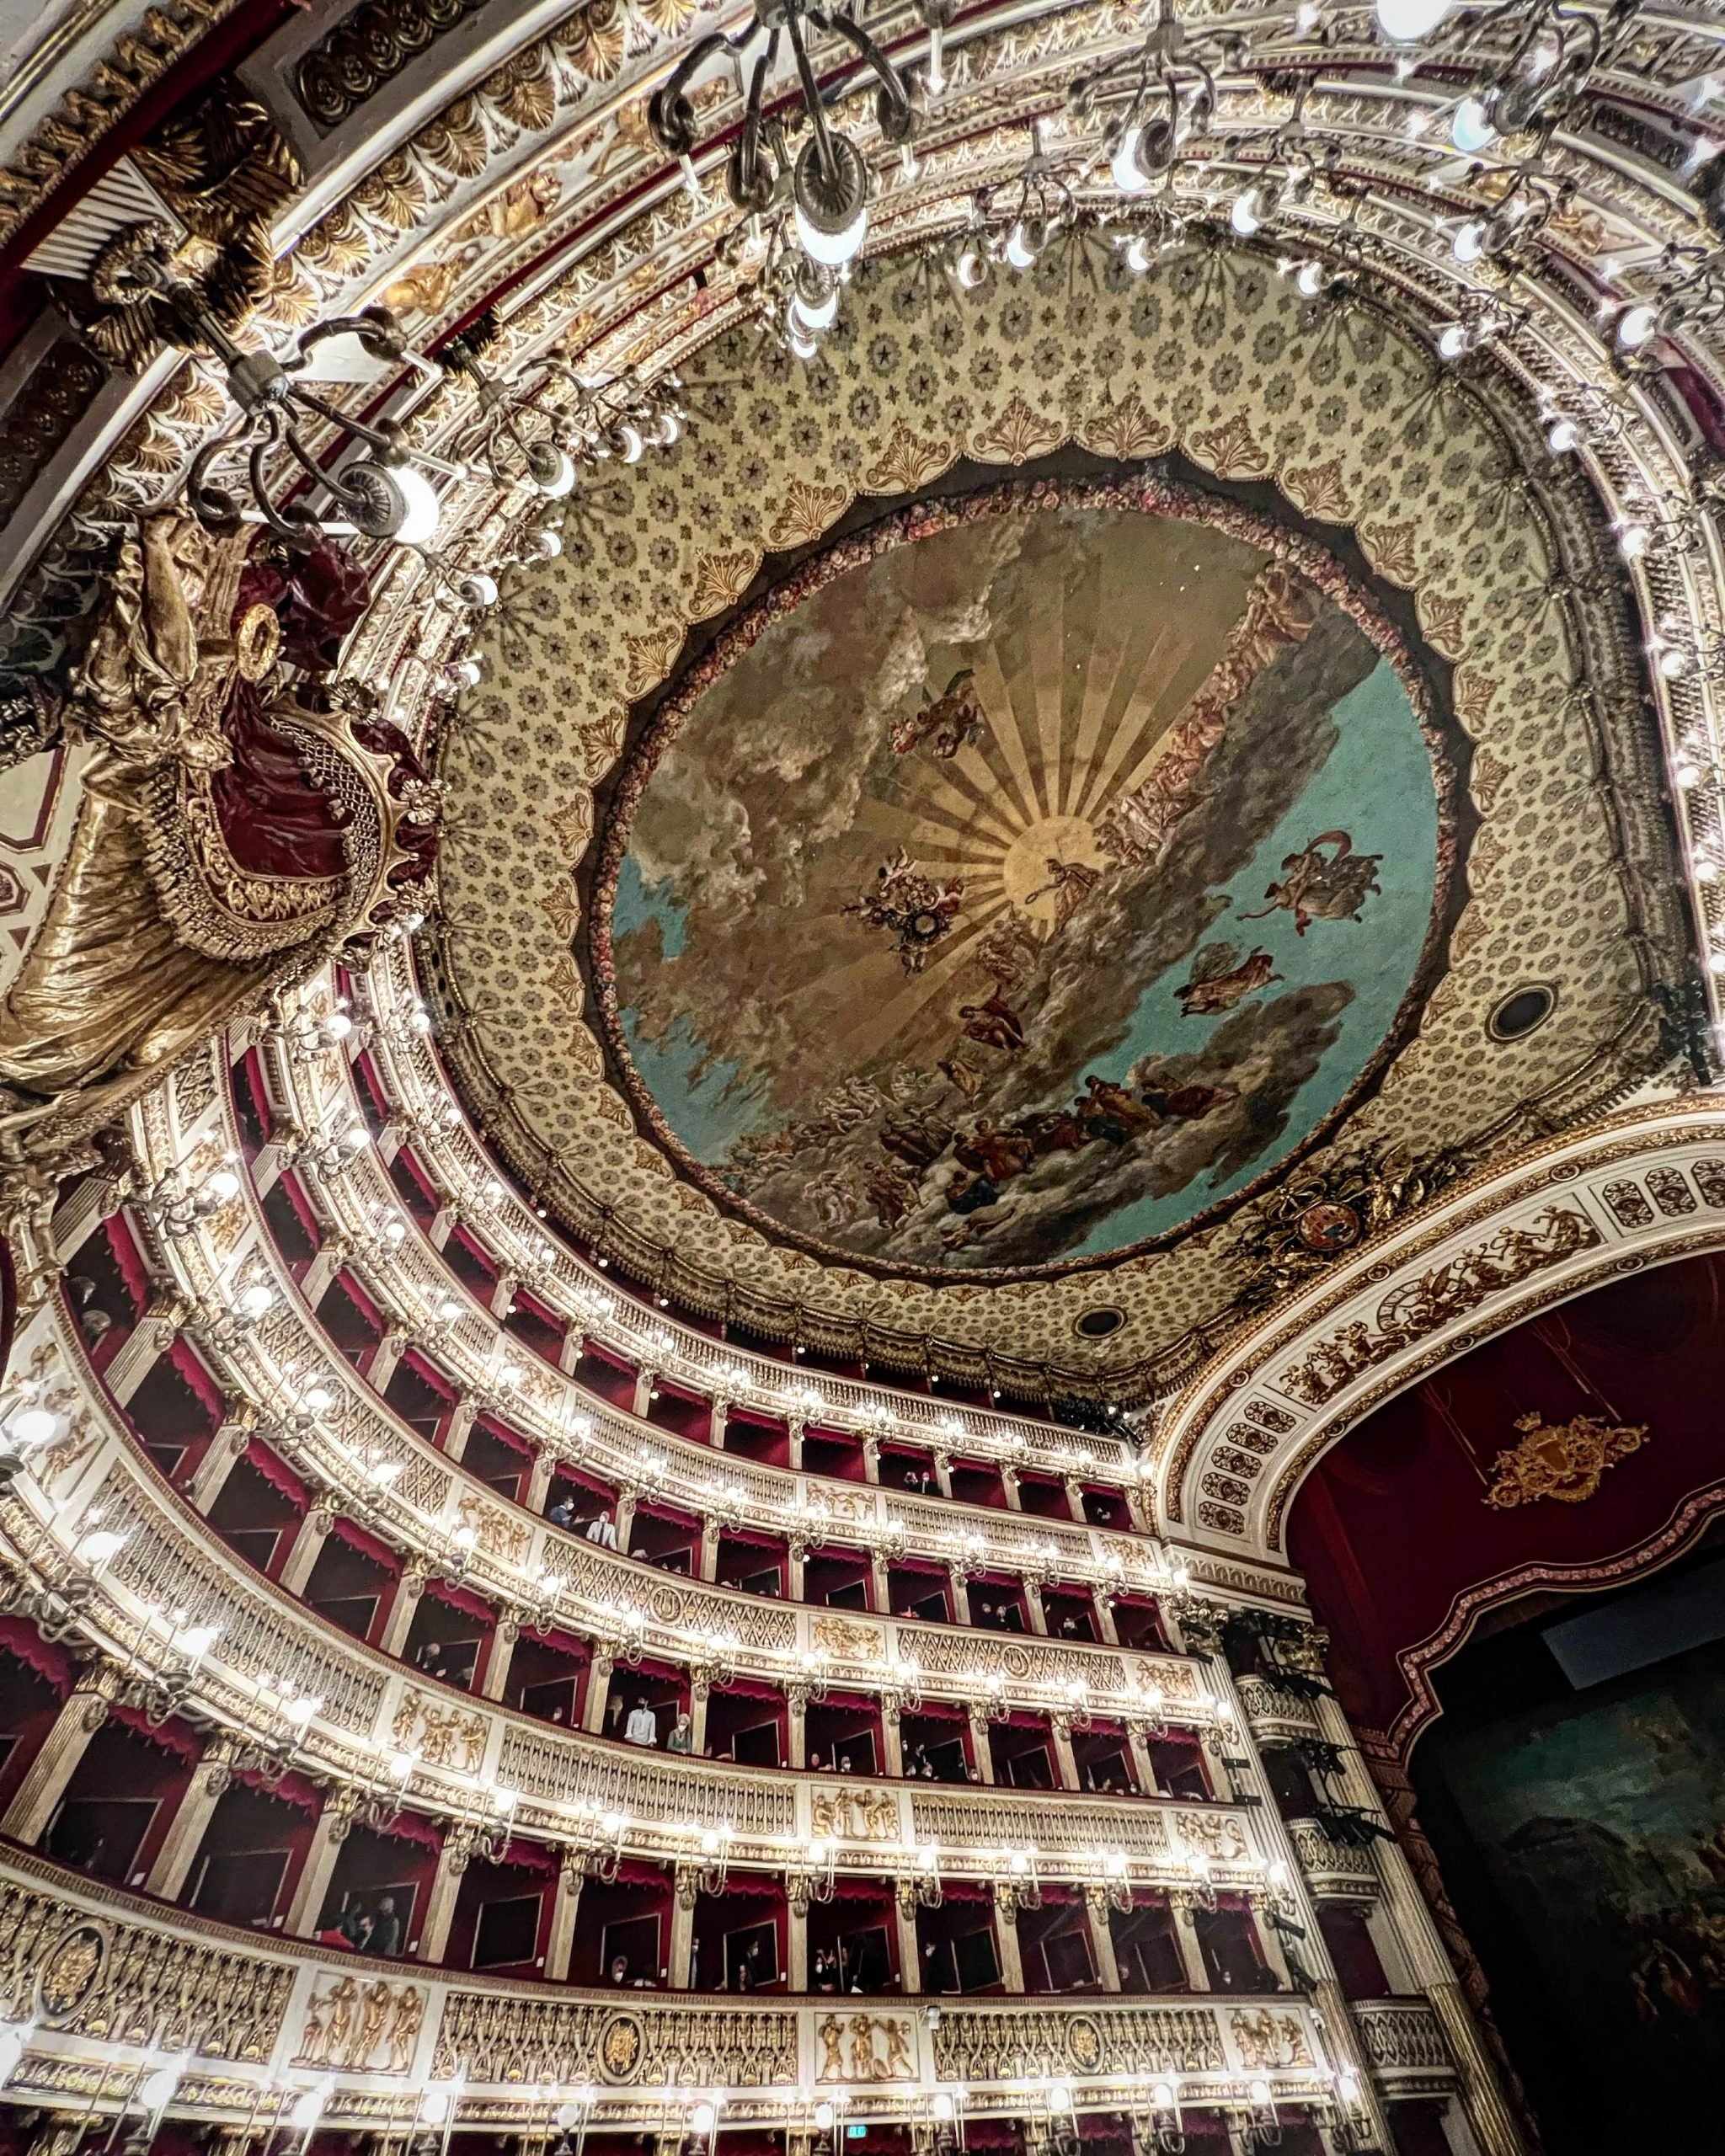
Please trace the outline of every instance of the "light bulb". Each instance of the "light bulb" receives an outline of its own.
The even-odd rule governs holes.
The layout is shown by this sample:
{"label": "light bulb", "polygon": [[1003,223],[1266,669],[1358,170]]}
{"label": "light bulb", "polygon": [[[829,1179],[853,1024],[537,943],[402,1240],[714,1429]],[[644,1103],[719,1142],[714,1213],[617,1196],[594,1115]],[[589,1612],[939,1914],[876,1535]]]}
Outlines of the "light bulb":
{"label": "light bulb", "polygon": [[1451,141],[1456,150],[1466,155],[1484,151],[1497,137],[1497,130],[1483,102],[1478,97],[1470,96],[1460,101],[1451,120]]}
{"label": "light bulb", "polygon": [[[793,328],[788,338],[789,348],[793,355],[805,362],[812,360],[818,355],[819,348],[816,339]],[[608,1262],[601,1258],[599,1262],[603,1266]]]}
{"label": "light bulb", "polygon": [[1397,42],[1411,42],[1431,35],[1453,14],[1458,0],[1376,0],[1375,14],[1379,27],[1386,36]]}
{"label": "light bulb", "polygon": [[1455,360],[1465,355],[1469,347],[1468,333],[1463,325],[1453,323],[1445,326],[1439,332],[1436,342],[1438,352],[1445,360]]}
{"label": "light bulb", "polygon": [[1012,267],[1021,271],[1029,269],[1036,260],[1037,250],[1032,229],[1021,219],[1012,228],[1004,248],[1005,259]]}
{"label": "light bulb", "polygon": [[[324,1021],[323,1029],[326,1038],[333,1041],[339,1041],[350,1037],[355,1028],[350,1017],[344,1011],[334,1011]],[[492,588],[494,594],[494,584]]]}
{"label": "light bulb", "polygon": [[862,246],[867,233],[868,214],[866,203],[860,208],[852,223],[837,232],[823,232],[809,219],[799,202],[794,211],[795,229],[798,243],[811,259],[836,268],[853,259]]}
{"label": "light bulb", "polygon": [[933,2116],[938,2121],[947,2122],[953,2119],[954,2109],[953,2100],[949,2093],[944,2090],[938,2090],[934,2095],[932,2105]]}
{"label": "light bulb", "polygon": [[1151,2094],[1153,2105],[1158,2110],[1172,2110],[1175,2107],[1176,2099],[1174,2086],[1167,2081],[1159,2081],[1154,2084]]}
{"label": "light bulb", "polygon": [[622,461],[627,464],[632,464],[638,461],[644,453],[645,444],[640,430],[631,424],[624,422],[619,424],[617,431],[622,444]]}
{"label": "light bulb", "polygon": [[238,1299],[239,1310],[244,1316],[253,1319],[260,1318],[272,1308],[275,1298],[273,1289],[266,1283],[258,1282],[249,1285],[242,1291]]}
{"label": "light bulb", "polygon": [[240,1179],[233,1171],[226,1168],[217,1170],[207,1178],[204,1187],[218,1204],[226,1204],[239,1193],[241,1187]]}
{"label": "light bulb", "polygon": [[1230,223],[1236,233],[1242,237],[1252,237],[1260,230],[1263,220],[1259,213],[1259,195],[1258,188],[1254,185],[1236,197],[1230,209]]}
{"label": "light bulb", "polygon": [[1124,253],[1124,259],[1129,270],[1136,275],[1145,274],[1151,265],[1151,257],[1144,236],[1136,236],[1128,243]]}
{"label": "light bulb", "polygon": [[1564,454],[1578,447],[1582,439],[1580,428],[1573,419],[1560,417],[1552,421],[1546,432],[1547,445],[1553,453]]}
{"label": "light bulb", "polygon": [[321,1414],[331,1406],[334,1396],[323,1386],[314,1385],[307,1390],[303,1397],[303,1406],[312,1414]]}
{"label": "light bulb", "polygon": [[694,2107],[691,2120],[692,2130],[697,2135],[704,2137],[711,2133],[716,2121],[715,2107],[710,2103],[703,2101]]}
{"label": "light bulb", "polygon": [[18,2024],[0,2025],[0,2086],[9,2079],[21,2057],[25,2046],[26,2031]]}
{"label": "light bulb", "polygon": [[571,493],[575,483],[576,470],[573,460],[566,451],[559,449],[556,453],[556,463],[549,478],[537,482],[537,491],[547,499],[563,499]]}
{"label": "light bulb", "polygon": [[448,670],[452,685],[459,688],[468,688],[477,686],[483,678],[483,669],[478,660],[473,657],[466,657],[454,663]]}
{"label": "light bulb", "polygon": [[985,273],[985,264],[980,252],[974,247],[967,246],[958,257],[954,273],[960,286],[968,290],[975,288],[982,281]]}
{"label": "light bulb", "polygon": [[812,301],[800,290],[794,294],[790,303],[789,318],[794,328],[807,335],[830,328],[836,319],[839,301],[838,289],[836,282],[825,294]]}
{"label": "light bulb", "polygon": [[499,587],[494,579],[486,573],[475,571],[463,579],[461,588],[462,596],[466,604],[475,608],[488,608],[496,604],[499,595]]}
{"label": "light bulb", "polygon": [[1110,169],[1115,184],[1124,194],[1137,194],[1149,186],[1149,179],[1138,163],[1136,155],[1142,132],[1141,125],[1135,122],[1124,131],[1111,158]]}
{"label": "light bulb", "polygon": [[1617,342],[1623,350],[1638,350],[1650,342],[1657,333],[1658,323],[1658,309],[1651,303],[1642,302],[1629,307],[1619,320],[1616,333]]}
{"label": "light bulb", "polygon": [[549,527],[542,527],[535,532],[532,542],[534,551],[539,558],[547,560],[562,554],[563,543],[561,533]]}
{"label": "light bulb", "polygon": [[171,2102],[179,2087],[179,2074],[177,2068],[165,2064],[147,2076],[137,2090],[137,2104],[145,2111],[153,2113],[162,2111]]}
{"label": "light bulb", "polygon": [[1477,219],[1468,221],[1458,228],[1452,239],[1452,253],[1455,260],[1466,264],[1478,261],[1484,253],[1487,227],[1484,220]]}
{"label": "light bulb", "polygon": [[1310,298],[1317,296],[1322,292],[1324,275],[1322,264],[1316,261],[1307,261],[1300,265],[1295,275],[1295,280],[1296,288],[1303,296]]}
{"label": "light bulb", "polygon": [[448,2116],[450,2105],[449,2094],[446,2089],[435,2086],[427,2086],[423,2091],[419,2107],[419,2117],[421,2123],[434,2127],[442,2124]]}
{"label": "light bulb", "polygon": [[9,1434],[15,1447],[21,1451],[31,1450],[51,1441],[56,1433],[60,1418],[42,1407],[26,1408],[13,1418],[8,1427]]}
{"label": "light bulb", "polygon": [[404,504],[404,515],[393,536],[397,543],[404,547],[425,546],[437,531],[441,514],[439,499],[427,476],[410,463],[391,467],[390,475],[399,491]]}
{"label": "light bulb", "polygon": [[292,2130],[308,2132],[315,2127],[323,2111],[325,2098],[323,2089],[315,2086],[301,2092],[289,2112],[289,2124]]}

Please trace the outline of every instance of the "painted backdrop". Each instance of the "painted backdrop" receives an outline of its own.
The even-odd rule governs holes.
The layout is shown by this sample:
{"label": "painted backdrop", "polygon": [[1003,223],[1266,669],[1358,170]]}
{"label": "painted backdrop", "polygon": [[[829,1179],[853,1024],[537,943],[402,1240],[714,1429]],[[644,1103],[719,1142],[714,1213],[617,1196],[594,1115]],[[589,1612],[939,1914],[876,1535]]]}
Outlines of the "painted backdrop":
{"label": "painted backdrop", "polygon": [[1420,970],[1446,853],[1432,751],[1390,638],[1323,557],[1221,504],[1161,494],[1187,514],[1144,514],[1122,492],[1046,505],[1000,496],[850,542],[763,604],[660,718],[622,795],[611,852],[611,954],[620,1043],[665,1134],[705,1177],[810,1241],[903,1265],[1023,1267],[1094,1257],[1171,1234],[1273,1170],[1334,1113],[1376,1059]]}

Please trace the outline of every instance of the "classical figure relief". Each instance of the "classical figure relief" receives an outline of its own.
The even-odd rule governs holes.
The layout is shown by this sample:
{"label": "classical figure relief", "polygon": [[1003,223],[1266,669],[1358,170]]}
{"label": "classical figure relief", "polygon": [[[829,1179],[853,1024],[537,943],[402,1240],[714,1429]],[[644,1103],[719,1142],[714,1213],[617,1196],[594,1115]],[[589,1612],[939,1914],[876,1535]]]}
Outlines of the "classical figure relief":
{"label": "classical figure relief", "polygon": [[814,1649],[839,1661],[864,1662],[878,1659],[882,1651],[882,1636],[879,1627],[858,1623],[830,1614],[816,1619],[811,1629],[811,1640]]}
{"label": "classical figure relief", "polygon": [[300,2048],[293,2062],[296,2066],[403,2074],[409,2071],[425,2012],[427,1993],[422,1987],[410,1983],[393,1984],[382,1977],[363,1984],[353,1976],[343,1975],[308,1999],[302,2026]]}
{"label": "classical figure relief", "polygon": [[1354,1378],[1482,1304],[1489,1297],[1599,1243],[1600,1233],[1589,1216],[1571,1205],[1550,1207],[1526,1227],[1507,1227],[1476,1248],[1463,1251],[1414,1282],[1392,1290],[1377,1307],[1373,1323],[1354,1320],[1319,1342],[1279,1380],[1287,1392],[1311,1406],[1322,1406]]}
{"label": "classical figure relief", "polygon": [[[1233,1253],[1249,1277],[1236,1303],[1242,1313],[1252,1314],[1318,1273],[1364,1240],[1439,1193],[1461,1172],[1461,1162],[1452,1154],[1418,1163],[1405,1146],[1391,1145],[1301,1168],[1255,1207]],[[1285,1419],[1268,1428],[1288,1428]]]}
{"label": "classical figure relief", "polygon": [[1560,1426],[1549,1426],[1536,1411],[1516,1417],[1514,1428],[1525,1433],[1516,1445],[1497,1454],[1483,1502],[1498,1509],[1508,1509],[1546,1498],[1573,1505],[1584,1502],[1597,1493],[1605,1470],[1642,1446],[1648,1426],[1610,1426],[1596,1417],[1578,1415]]}
{"label": "classical figure relief", "polygon": [[1175,1828],[1187,1847],[1219,1862],[1243,1862],[1250,1854],[1240,1822],[1231,1817],[1198,1812],[1180,1812],[1175,1817]]}
{"label": "classical figure relief", "polygon": [[1248,2069],[1290,2070],[1311,2067],[1314,2063],[1305,2034],[1297,2018],[1265,2008],[1252,2011],[1236,2010],[1230,2015],[1230,2030],[1243,2064]]}
{"label": "classical figure relief", "polygon": [[445,1705],[411,1688],[405,1692],[392,1723],[392,1739],[398,1748],[415,1750],[429,1765],[455,1767],[459,1772],[477,1773],[483,1752],[486,1732],[484,1718],[478,1711]]}
{"label": "classical figure relief", "polygon": [[910,2023],[892,2016],[857,2014],[850,2015],[826,2015],[817,2025],[817,2036],[822,2049],[816,2078],[821,2081],[843,2081],[861,2084],[914,2079]]}
{"label": "classical figure relief", "polygon": [[892,1793],[883,1790],[857,1790],[843,1785],[829,1789],[818,1787],[813,1792],[812,1831],[817,1838],[894,1842],[899,1838],[900,1822],[897,1801]]}
{"label": "classical figure relief", "polygon": [[41,690],[60,731],[93,747],[72,841],[44,920],[0,1008],[0,1078],[23,1104],[56,1102],[61,1135],[103,1122],[163,1065],[352,935],[380,926],[411,906],[432,867],[436,796],[402,734],[365,712],[352,691],[330,685],[341,639],[364,606],[363,582],[327,543],[292,557],[253,552],[253,529],[214,538],[190,521],[161,515],[127,531],[81,654],[59,690]]}

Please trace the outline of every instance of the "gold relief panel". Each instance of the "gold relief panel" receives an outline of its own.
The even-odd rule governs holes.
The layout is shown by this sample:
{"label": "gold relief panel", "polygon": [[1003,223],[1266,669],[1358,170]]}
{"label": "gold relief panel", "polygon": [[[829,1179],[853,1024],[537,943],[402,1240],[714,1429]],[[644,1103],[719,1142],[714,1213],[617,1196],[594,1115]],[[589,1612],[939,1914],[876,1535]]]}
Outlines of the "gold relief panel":
{"label": "gold relief panel", "polygon": [[821,2016],[815,2031],[820,2052],[815,2075],[818,2081],[864,2084],[915,2079],[916,2072],[912,2049],[913,2024],[906,2018],[857,2012],[848,2015],[830,2013]]}
{"label": "gold relief panel", "polygon": [[875,1662],[882,1657],[884,1636],[879,1625],[859,1624],[841,1617],[827,1615],[817,1619],[810,1630],[814,1648],[837,1660],[853,1662]]}
{"label": "gold relief panel", "polygon": [[299,2049],[292,2063],[297,2066],[398,2074],[408,2073],[425,2017],[428,1994],[426,1988],[411,1983],[393,1984],[381,1977],[367,1983],[344,1973],[331,1979],[307,2001],[302,2019]]}
{"label": "gold relief panel", "polygon": [[884,1790],[856,1789],[846,1786],[823,1787],[817,1785],[812,1791],[812,1829],[815,1838],[863,1841],[895,1842],[900,1838],[900,1807],[895,1794]]}
{"label": "gold relief panel", "polygon": [[428,1765],[448,1767],[468,1774],[477,1774],[485,1746],[487,1725],[483,1713],[442,1705],[435,1699],[410,1688],[404,1693],[392,1724],[391,1737],[398,1750],[415,1750]]}
{"label": "gold relief panel", "polygon": [[1214,2009],[1098,2007],[1074,2016],[1049,2012],[1045,2000],[1037,2007],[996,2010],[946,2006],[932,2037],[934,2071],[938,2079],[970,2084],[1062,2078],[1072,2073],[1093,2071],[1087,2060],[1106,2061],[1109,2073],[1154,2075],[1218,2072],[1228,2068]]}
{"label": "gold relief panel", "polygon": [[1229,2016],[1230,2032],[1243,2065],[1249,2069],[1290,2070],[1314,2068],[1315,2063],[1303,2025],[1295,2016],[1264,2008],[1251,2011],[1234,2010]]}
{"label": "gold relief panel", "polygon": [[468,2083],[539,2087],[588,2083],[660,2088],[794,2086],[798,2079],[798,2017],[793,2009],[761,2008],[713,2009],[691,2005],[619,2008],[611,2004],[452,1991],[446,1996],[430,2073],[439,2079],[461,2074]]}

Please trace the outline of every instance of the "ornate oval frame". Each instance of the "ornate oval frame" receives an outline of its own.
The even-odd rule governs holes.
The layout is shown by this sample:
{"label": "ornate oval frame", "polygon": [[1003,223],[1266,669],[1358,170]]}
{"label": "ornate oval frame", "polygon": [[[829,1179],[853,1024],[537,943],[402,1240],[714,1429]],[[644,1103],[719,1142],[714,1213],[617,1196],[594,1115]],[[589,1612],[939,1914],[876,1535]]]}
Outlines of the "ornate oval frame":
{"label": "ornate oval frame", "polygon": [[[1096,1272],[1172,1246],[1235,1213],[1332,1136],[1380,1081],[1441,974],[1446,937],[1458,908],[1457,766],[1431,684],[1401,634],[1363,584],[1312,538],[1231,499],[1151,471],[1125,478],[1073,483],[1045,478],[985,487],[960,496],[911,504],[810,557],[746,609],[677,680],[628,756],[606,818],[586,921],[588,971],[609,1059],[636,1113],[681,1171],[721,1209],[773,1238],[825,1261],[886,1278],[907,1278],[942,1284],[997,1284]],[[799,1230],[736,1194],[712,1167],[692,1156],[668,1123],[633,1062],[623,1031],[611,931],[617,886],[636,814],[659,764],[706,692],[772,626],[837,577],[905,543],[987,517],[1065,508],[1108,508],[1210,525],[1293,566],[1347,615],[1396,670],[1427,746],[1439,810],[1434,901],[1408,987],[1378,1045],[1334,1107],[1272,1166],[1242,1188],[1162,1233],[1092,1255],[1034,1266],[953,1267],[893,1261],[846,1249]]]}

